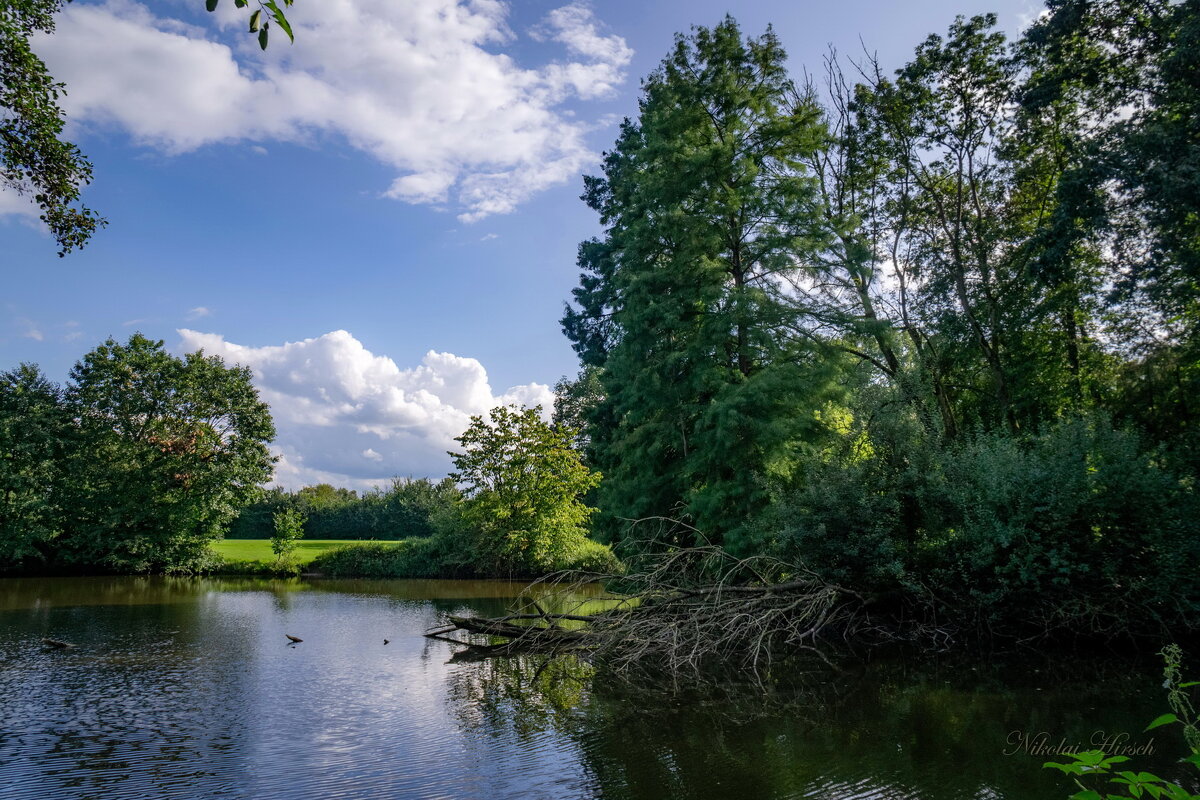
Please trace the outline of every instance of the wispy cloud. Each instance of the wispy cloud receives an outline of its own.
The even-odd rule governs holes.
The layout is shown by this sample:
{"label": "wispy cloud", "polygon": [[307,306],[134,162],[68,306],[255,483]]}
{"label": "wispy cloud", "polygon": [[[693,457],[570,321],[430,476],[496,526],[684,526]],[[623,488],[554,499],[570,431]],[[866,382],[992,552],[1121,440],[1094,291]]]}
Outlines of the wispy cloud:
{"label": "wispy cloud", "polygon": [[46,226],[40,220],[40,209],[33,201],[32,197],[27,194],[22,195],[11,189],[0,185],[0,217],[9,216],[15,218],[28,226],[46,230]]}
{"label": "wispy cloud", "polygon": [[21,330],[20,336],[23,338],[28,338],[39,342],[44,341],[45,337],[43,332],[38,324],[34,321],[25,317],[19,317],[14,322]]}
{"label": "wispy cloud", "polygon": [[209,308],[202,306],[191,308],[187,313],[185,318],[189,321],[194,321],[211,315],[212,313]]}

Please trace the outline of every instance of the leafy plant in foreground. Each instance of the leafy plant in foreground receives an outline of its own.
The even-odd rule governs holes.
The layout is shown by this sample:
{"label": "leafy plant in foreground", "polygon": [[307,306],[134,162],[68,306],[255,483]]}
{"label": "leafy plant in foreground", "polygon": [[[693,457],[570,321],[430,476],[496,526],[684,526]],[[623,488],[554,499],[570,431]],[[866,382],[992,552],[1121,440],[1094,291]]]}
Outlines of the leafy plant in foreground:
{"label": "leafy plant in foreground", "polygon": [[[1128,762],[1130,758],[1120,755],[1109,756],[1104,750],[1091,750],[1072,755],[1072,761],[1067,763],[1047,762],[1042,767],[1057,769],[1072,777],[1081,790],[1071,795],[1069,800],[1132,800],[1139,798],[1178,800],[1200,800],[1200,796],[1151,773],[1128,770],[1113,770],[1114,765]],[[1184,738],[1192,752],[1184,761],[1200,768],[1200,730],[1195,708],[1185,689],[1200,685],[1200,681],[1181,682],[1181,668],[1182,650],[1173,643],[1160,652],[1166,664],[1164,671],[1164,687],[1168,693],[1168,703],[1172,711],[1158,717],[1146,727],[1146,731],[1172,724],[1182,724]],[[1123,787],[1120,792],[1104,794],[1095,788],[1090,788],[1080,779],[1109,778],[1108,782]]]}

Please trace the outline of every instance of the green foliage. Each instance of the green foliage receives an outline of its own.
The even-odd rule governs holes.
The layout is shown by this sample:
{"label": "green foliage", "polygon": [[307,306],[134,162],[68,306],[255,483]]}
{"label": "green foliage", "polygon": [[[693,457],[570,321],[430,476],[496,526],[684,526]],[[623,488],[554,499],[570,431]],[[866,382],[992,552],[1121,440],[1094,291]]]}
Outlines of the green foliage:
{"label": "green foliage", "polygon": [[79,204],[81,188],[92,180],[92,166],[75,145],[61,139],[65,116],[57,103],[65,88],[50,76],[45,65],[31,49],[29,40],[36,33],[53,33],[54,17],[64,5],[63,0],[10,0],[0,6],[0,110],[0,186],[22,195],[30,195],[42,211],[41,218],[57,241],[60,257],[86,243],[98,227],[107,224],[91,210]]}
{"label": "green foliage", "polygon": [[1194,0],[1102,0],[1098,2],[1055,0],[1046,15],[1030,28],[1023,42],[1022,58],[1031,66],[1031,79],[1021,99],[1027,117],[1071,120],[1075,181],[1063,198],[1060,228],[1073,234],[1069,240],[1096,243],[1113,272],[1119,299],[1156,318],[1154,326],[1135,326],[1128,332],[1144,346],[1175,346],[1196,334],[1200,308],[1200,153],[1194,134],[1200,118],[1197,45],[1200,41],[1200,4]]}
{"label": "green foliage", "polygon": [[246,576],[277,577],[295,577],[301,574],[303,565],[289,560],[273,559],[269,561],[231,559],[225,558],[196,571],[208,574]]}
{"label": "green foliage", "polygon": [[553,424],[571,429],[576,434],[574,443],[576,448],[590,458],[590,439],[587,433],[590,425],[597,423],[597,414],[604,398],[604,390],[601,378],[602,368],[585,364],[574,381],[563,376],[553,387],[555,397],[553,415]]}
{"label": "green foliage", "polygon": [[[1131,758],[1120,755],[1110,755],[1101,749],[1071,754],[1070,762],[1046,762],[1043,767],[1057,770],[1072,777],[1080,791],[1071,795],[1069,800],[1133,800],[1137,798],[1176,800],[1200,800],[1200,796],[1148,772],[1134,772],[1130,770],[1113,770],[1114,765],[1128,763]],[[1180,724],[1192,754],[1183,761],[1200,769],[1200,735],[1194,708],[1185,690],[1198,684],[1198,682],[1181,682],[1181,669],[1182,652],[1176,644],[1170,644],[1160,653],[1165,660],[1164,683],[1173,712],[1162,715],[1150,723],[1144,730],[1148,731],[1172,724]],[[1107,783],[1119,785],[1121,793],[1103,793],[1086,785],[1101,786],[1100,778],[1108,778]]]}
{"label": "green foliage", "polygon": [[46,379],[35,365],[25,364],[0,375],[0,570],[15,566],[45,562],[63,523],[61,504],[64,457],[73,435],[70,417],[64,405],[61,390]]}
{"label": "green foliage", "polygon": [[922,541],[923,547],[939,549],[937,564],[920,565],[940,583],[995,609],[1012,600],[1067,603],[1069,597],[1088,598],[1087,606],[1144,604],[1147,614],[1130,607],[1118,615],[1131,619],[1160,613],[1168,618],[1193,616],[1198,595],[1197,575],[1188,565],[1200,558],[1200,506],[1190,483],[1163,467],[1132,433],[1113,429],[1104,418],[1062,422],[1039,437],[1020,440],[995,435],[979,437],[952,450],[944,463],[943,481],[924,502],[938,511],[937,534]]}
{"label": "green foliage", "polygon": [[730,17],[716,27],[677,38],[673,53],[644,81],[638,121],[625,121],[614,150],[605,156],[603,177],[587,177],[585,199],[606,227],[605,238],[580,245],[581,284],[573,294],[579,310],[568,308],[562,324],[585,365],[601,368],[596,402],[587,409],[589,452],[606,477],[597,494],[608,536],[632,535],[619,518],[687,515],[713,539],[743,550],[755,546],[755,512],[766,500],[766,476],[787,469],[794,450],[820,430],[813,413],[829,392],[830,364],[784,334],[798,319],[780,289],[816,247],[815,181],[801,162],[817,150],[825,134],[814,101],[796,92],[784,69],[785,54],[773,32],[744,42],[737,24]]}
{"label": "green foliage", "polygon": [[387,579],[398,578],[442,578],[464,576],[471,574],[457,571],[443,559],[437,541],[433,539],[416,539],[395,543],[366,543],[349,545],[324,552],[311,562],[310,569],[332,578],[350,577]]}
{"label": "green foliage", "polygon": [[[1156,719],[1146,730],[1170,723],[1177,723],[1182,727],[1184,739],[1193,754],[1200,755],[1200,718],[1188,692],[1193,687],[1200,685],[1198,681],[1183,681],[1182,670],[1182,649],[1176,644],[1172,643],[1163,648],[1160,654],[1164,660],[1164,686],[1168,693],[1168,704],[1172,712]],[[1200,768],[1200,761],[1195,761],[1196,765]]]}
{"label": "green foliage", "polygon": [[278,561],[285,561],[289,559],[295,549],[297,541],[304,536],[304,528],[305,518],[300,512],[294,509],[286,509],[273,515],[274,531],[271,540],[271,548]]}
{"label": "green foliage", "polygon": [[265,446],[275,433],[267,407],[259,401],[247,369],[225,366],[221,359],[195,353],[179,358],[165,352],[163,344],[136,334],[124,345],[110,339],[77,362],[65,393],[47,383],[33,367],[23,367],[0,380],[0,434],[12,443],[11,457],[4,458],[5,524],[0,550],[12,558],[34,558],[55,567],[137,572],[200,570],[208,564],[208,543],[218,539],[237,509],[258,493],[258,484],[270,477],[273,462]]}
{"label": "green foliage", "polygon": [[[288,37],[290,42],[294,43],[294,33],[284,11],[279,6],[275,0],[256,0],[258,7],[251,13],[248,23],[249,32],[257,35],[257,39],[261,49],[265,50],[268,45],[270,22],[264,19],[264,12]],[[206,0],[206,10],[213,13],[219,5],[219,0]],[[235,7],[241,9],[249,6],[249,0],[234,0]],[[294,0],[282,0],[285,7],[293,6]]]}
{"label": "green foliage", "polygon": [[462,504],[461,519],[456,527],[474,563],[520,574],[539,574],[556,568],[564,553],[579,546],[586,537],[585,524],[593,511],[578,498],[600,482],[600,476],[585,467],[578,452],[572,446],[574,435],[570,429],[548,425],[540,419],[540,408],[524,409],[497,407],[491,411],[489,421],[474,416],[467,430],[456,439],[464,451],[450,454],[456,470],[452,477],[465,487],[466,499]]}
{"label": "green foliage", "polygon": [[1172,470],[1169,463],[1132,433],[1114,428],[1105,417],[1061,421],[1038,435],[1014,437],[1002,431],[965,435],[951,444],[925,438],[915,422],[881,425],[866,439],[856,425],[823,463],[811,465],[801,487],[781,492],[777,515],[777,542],[789,558],[800,559],[833,579],[855,585],[932,593],[948,606],[943,613],[974,614],[1018,625],[1067,626],[1085,621],[1094,632],[1195,619],[1200,588],[1193,565],[1200,559],[1200,502],[1190,477]]}
{"label": "green foliage", "polygon": [[997,30],[995,15],[957,18],[944,36],[930,35],[895,74],[868,60],[848,78],[831,57],[822,109],[814,87],[794,88],[772,33],[744,43],[733,20],[677,38],[675,49],[645,81],[638,117],[626,122],[598,177],[585,178],[585,202],[600,215],[605,235],[579,245],[580,282],[562,323],[583,365],[578,380],[560,382],[559,416],[585,425],[577,444],[607,477],[595,494],[599,533],[625,548],[646,547],[653,525],[627,526],[628,519],[675,518],[673,545],[698,531],[738,555],[775,549],[842,583],[902,596],[968,625],[1032,626],[1036,631],[1151,635],[1200,620],[1200,438],[1196,425],[1200,372],[1197,170],[1199,0],[1051,0],[1048,12],[1014,44]]}
{"label": "green foliage", "polygon": [[[541,422],[538,409],[517,410],[503,407],[492,410],[489,422],[478,416],[458,440],[465,452],[452,454],[458,474],[437,484],[427,480],[396,481],[388,492],[370,493],[356,500],[351,493],[326,486],[310,487],[293,495],[275,491],[271,497],[279,503],[306,500],[311,508],[382,508],[401,521],[407,512],[419,520],[418,535],[396,543],[352,544],[317,556],[310,568],[332,577],[414,578],[538,576],[557,569],[615,573],[621,567],[609,548],[585,538],[584,524],[592,511],[578,498],[597,484],[600,477],[583,466],[579,452],[572,448],[573,430]],[[455,486],[456,479],[466,486],[466,495]]]}
{"label": "green foliage", "polygon": [[[310,564],[308,568],[328,577],[352,577],[390,579],[400,578],[509,577],[512,573],[484,560],[465,557],[462,539],[449,536],[436,536],[431,538],[407,540],[396,543],[356,543],[322,552]],[[619,572],[622,566],[607,546],[585,539],[580,539],[569,543],[556,554],[556,560],[545,571],[565,570],[611,574]]]}

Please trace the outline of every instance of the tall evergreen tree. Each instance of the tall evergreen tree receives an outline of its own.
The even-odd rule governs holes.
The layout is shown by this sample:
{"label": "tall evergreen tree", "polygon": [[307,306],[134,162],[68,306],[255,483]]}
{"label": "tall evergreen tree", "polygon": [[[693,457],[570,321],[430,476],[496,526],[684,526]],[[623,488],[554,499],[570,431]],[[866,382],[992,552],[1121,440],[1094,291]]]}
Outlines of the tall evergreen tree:
{"label": "tall evergreen tree", "polygon": [[644,83],[638,121],[625,120],[615,148],[605,156],[603,177],[587,177],[584,200],[600,214],[607,235],[580,246],[581,285],[574,293],[580,310],[568,309],[563,325],[585,364],[602,366],[603,398],[592,413],[591,447],[606,478],[598,499],[615,532],[622,528],[612,517],[683,516],[709,537],[736,550],[749,547],[755,539],[754,516],[765,504],[767,475],[789,470],[794,449],[819,427],[817,411],[830,392],[830,368],[809,349],[784,333],[794,324],[796,306],[788,301],[789,281],[819,244],[814,182],[802,163],[824,140],[819,111],[812,99],[796,91],[784,68],[785,53],[772,32],[744,41],[736,23],[728,17],[715,27],[677,38],[674,51]]}

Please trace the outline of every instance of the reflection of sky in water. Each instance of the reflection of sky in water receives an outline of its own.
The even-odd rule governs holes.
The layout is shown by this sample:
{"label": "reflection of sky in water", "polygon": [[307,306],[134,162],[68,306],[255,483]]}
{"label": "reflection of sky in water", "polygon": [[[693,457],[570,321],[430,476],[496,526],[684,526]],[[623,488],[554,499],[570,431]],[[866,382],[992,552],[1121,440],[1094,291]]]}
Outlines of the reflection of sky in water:
{"label": "reflection of sky in water", "polygon": [[[1162,710],[1161,677],[1125,671],[1079,684],[1019,667],[1004,675],[934,670],[922,660],[876,666],[838,678],[832,691],[745,700],[654,699],[592,692],[585,665],[536,658],[448,664],[452,648],[419,635],[446,612],[502,613],[520,587],[500,582],[288,582],[104,578],[0,581],[0,800],[148,798],[745,798],[919,798],[925,800],[1062,798],[1067,793],[1062,782],[1039,768],[1044,759],[1001,755],[1011,730],[1048,730],[1079,741],[1098,729],[1137,731]],[[44,635],[73,642],[77,648],[56,652],[39,644]],[[1157,768],[1179,755],[1164,748]],[[284,633],[306,640],[289,647]]]}
{"label": "reflection of sky in water", "polygon": [[[577,748],[564,736],[548,734],[533,747],[463,728],[445,698],[450,647],[419,636],[437,617],[436,607],[502,609],[500,600],[470,601],[470,584],[434,603],[381,594],[310,591],[222,591],[214,582],[178,583],[169,591],[148,581],[143,597],[111,591],[106,601],[98,596],[45,598],[18,610],[10,600],[0,617],[0,798],[239,797],[479,797],[564,796],[552,788],[564,780],[577,787],[584,783]],[[69,640],[78,646],[68,651],[47,650],[38,643],[42,635]],[[304,638],[303,645],[288,646],[285,632]],[[43,582],[41,592],[67,582]],[[115,583],[95,581],[99,592]]]}

